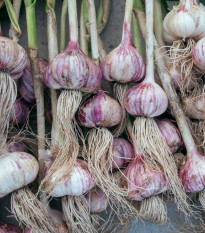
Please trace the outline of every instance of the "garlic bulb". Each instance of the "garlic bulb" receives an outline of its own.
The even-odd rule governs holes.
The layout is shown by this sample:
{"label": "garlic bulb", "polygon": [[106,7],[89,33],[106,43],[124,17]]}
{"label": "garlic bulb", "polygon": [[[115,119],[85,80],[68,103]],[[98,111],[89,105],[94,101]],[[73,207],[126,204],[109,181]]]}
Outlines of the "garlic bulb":
{"label": "garlic bulb", "polygon": [[175,153],[183,142],[182,139],[181,135],[178,129],[170,120],[166,119],[158,120],[160,119],[155,119],[156,122],[160,131],[164,137],[168,145],[169,146],[172,153]]}
{"label": "garlic bulb", "polygon": [[142,159],[139,158],[129,164],[124,173],[127,179],[127,186],[129,193],[129,195],[133,200],[140,201],[148,197],[162,193],[167,190],[167,187],[165,178],[163,174],[151,169],[147,166],[145,164]]}
{"label": "garlic bulb", "polygon": [[16,80],[22,76],[23,70],[25,68],[27,60],[27,56],[25,51],[22,47],[12,40],[8,38],[0,36],[0,69],[4,71],[9,73],[12,78]]}
{"label": "garlic bulb", "polygon": [[187,161],[186,161],[185,165],[182,166],[180,170],[179,175],[183,185],[186,192],[190,192],[195,193],[202,191],[205,187],[205,155],[203,155],[198,152],[196,148],[194,148],[187,157]]}
{"label": "garlic bulb", "polygon": [[[27,63],[25,68],[23,72],[23,74],[20,80],[19,79],[18,89],[20,94],[26,102],[31,103],[35,103],[35,96],[33,80],[31,71],[30,64],[29,60],[27,60]],[[46,68],[48,63],[47,60],[43,59],[44,58],[39,58],[39,65],[42,76]]]}
{"label": "garlic bulb", "polygon": [[168,106],[168,99],[165,93],[161,87],[157,84],[153,82],[147,82],[145,77],[145,80],[141,83],[133,87],[132,87],[125,93],[124,98],[124,106],[128,113],[132,115],[144,116],[149,117],[155,117],[160,115],[165,112]]}
{"label": "garlic bulb", "polygon": [[202,94],[195,97],[190,96],[185,99],[182,103],[182,105],[185,115],[190,118],[193,119],[205,120],[205,93],[202,93]]}
{"label": "garlic bulb", "polygon": [[82,104],[79,109],[78,114],[78,120],[80,124],[86,127],[96,127],[94,126],[111,127],[116,125],[121,121],[122,115],[122,110],[120,104],[113,98],[104,93],[103,91],[99,90],[97,95],[95,95]]}
{"label": "garlic bulb", "polygon": [[6,149],[6,151],[11,153],[14,152],[24,152],[26,148],[25,149],[25,145],[21,142],[19,141],[15,141],[11,142],[13,141],[9,141],[7,142],[8,146]]}
{"label": "garlic bulb", "polygon": [[193,57],[192,55],[193,61],[196,67],[200,69],[204,74],[205,72],[205,37],[203,38],[196,43],[194,47],[192,53],[193,51]]}
{"label": "garlic bulb", "polygon": [[20,99],[16,99],[16,101],[14,103],[10,116],[10,123],[13,124],[21,124],[25,123],[26,119],[27,120],[29,113],[29,109],[26,103]]}
{"label": "garlic bulb", "polygon": [[189,38],[194,38],[196,37],[197,39],[202,38],[205,32],[204,23],[205,25],[205,8],[200,2],[199,6],[194,0],[180,0],[179,4],[178,6],[174,6],[172,10],[165,16],[163,24],[164,34],[164,40],[169,43],[171,43],[176,40],[182,38],[182,39]]}
{"label": "garlic bulb", "polygon": [[127,163],[131,161],[134,157],[134,153],[132,145],[126,140],[121,138],[117,138],[113,140],[113,158],[112,169],[117,168],[121,168]]}
{"label": "garlic bulb", "polygon": [[[55,187],[50,195],[54,197],[61,197],[67,195],[74,195],[79,196],[85,193],[89,190],[95,186],[95,182],[89,170],[88,171],[88,167],[87,163],[81,160],[77,160],[76,164],[74,165],[73,169],[66,179],[62,180],[61,182],[56,184]],[[58,175],[59,172],[64,172],[61,170],[57,170],[59,171],[55,171],[52,177],[49,181],[45,182],[45,188],[49,185],[51,185],[48,183],[54,183],[55,181],[55,176],[59,176]]]}
{"label": "garlic bulb", "polygon": [[16,226],[15,225],[6,223],[0,222],[0,233],[23,233],[23,230]]}
{"label": "garlic bulb", "polygon": [[145,66],[144,62],[142,58],[136,49],[132,46],[131,39],[131,21],[132,13],[133,1],[127,1],[126,4],[125,14],[124,21],[122,40],[121,44],[106,56],[101,63],[100,67],[102,71],[103,79],[107,81],[115,81],[123,83],[132,82],[138,82],[143,80],[145,75]]}
{"label": "garlic bulb", "polygon": [[98,213],[103,211],[107,208],[108,204],[108,199],[104,192],[100,189],[96,187],[88,192],[85,196],[86,199],[89,207],[90,212],[94,213]]}
{"label": "garlic bulb", "polygon": [[81,90],[87,92],[92,92],[96,90],[99,86],[101,82],[101,77],[102,75],[100,69],[90,58],[86,56],[80,48],[78,42],[71,40],[68,46],[65,51],[56,56],[52,62],[48,66],[44,74],[44,83],[49,87],[54,89],[58,89],[62,88],[67,89],[76,89]]}
{"label": "garlic bulb", "polygon": [[39,166],[37,160],[31,155],[27,153],[23,152],[15,152],[11,153],[6,153],[0,156],[0,184],[1,182],[0,191],[0,197],[4,197],[5,196],[13,191],[25,186],[34,181],[38,174],[39,168]]}

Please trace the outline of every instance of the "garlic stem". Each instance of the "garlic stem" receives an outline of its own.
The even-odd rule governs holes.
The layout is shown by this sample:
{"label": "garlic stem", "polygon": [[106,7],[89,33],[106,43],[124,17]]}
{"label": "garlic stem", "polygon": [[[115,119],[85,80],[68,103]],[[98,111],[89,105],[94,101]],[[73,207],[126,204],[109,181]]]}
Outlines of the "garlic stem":
{"label": "garlic stem", "polygon": [[[55,5],[55,0],[51,0],[53,1],[47,0],[47,27],[48,47],[48,52],[49,62],[51,62],[58,53],[57,26],[55,13],[54,9]],[[58,140],[57,119],[56,121],[57,107],[57,101],[58,99],[56,90],[50,89],[51,96],[52,114],[53,121],[52,124],[52,140],[53,142]]]}
{"label": "garlic stem", "polygon": [[78,42],[78,26],[77,9],[76,0],[68,0],[68,7],[69,23],[69,29],[70,41],[77,42]]}
{"label": "garlic stem", "polygon": [[83,52],[87,55],[88,55],[88,42],[86,38],[86,25],[84,11],[83,3],[82,1],[81,6],[80,22],[80,46]]}
{"label": "garlic stem", "polygon": [[96,19],[95,4],[94,0],[87,0],[88,12],[88,18],[90,26],[91,42],[92,56],[92,60],[97,64],[99,64],[99,60],[98,43],[97,26]]}
{"label": "garlic stem", "polygon": [[65,37],[66,32],[65,28],[66,24],[66,19],[68,7],[68,0],[64,0],[63,2],[61,14],[61,27],[60,42],[60,50],[61,52],[65,50],[65,39],[66,35]]}
{"label": "garlic stem", "polygon": [[147,0],[145,1],[146,5],[146,64],[146,76],[145,80],[153,82],[154,80],[154,47],[153,40],[154,42],[153,25],[153,0]]}
{"label": "garlic stem", "polygon": [[[19,15],[21,6],[22,0],[13,0],[13,8],[14,8],[17,20],[18,21],[19,19]],[[15,30],[12,24],[11,25],[9,32],[9,37],[15,41],[18,42],[18,40],[19,40],[17,31]]]}
{"label": "garlic stem", "polygon": [[133,0],[127,0],[126,3],[125,14],[124,18],[124,22],[122,36],[122,42],[129,43],[131,43],[131,28],[132,12],[133,4]]}
{"label": "garlic stem", "polygon": [[165,43],[163,39],[163,18],[161,4],[161,0],[154,0],[154,13],[155,11],[154,16],[154,32],[156,39],[157,40],[160,47],[166,46],[165,45]]}
{"label": "garlic stem", "polygon": [[[186,118],[181,106],[180,101],[175,90],[171,80],[171,78],[167,70],[166,69],[166,64],[161,53],[160,54],[160,49],[156,40],[155,40],[154,44],[155,50],[155,55],[157,68],[160,79],[164,89],[168,97],[171,108],[174,114],[180,131],[186,147],[187,151],[187,156],[190,156],[192,151],[193,151],[197,148],[196,147],[195,143],[191,134],[191,132],[187,123]],[[143,36],[145,36],[143,32],[144,32],[145,22],[145,17],[143,13],[143,12],[138,11],[134,11],[137,13],[137,18],[138,16],[139,23]]]}

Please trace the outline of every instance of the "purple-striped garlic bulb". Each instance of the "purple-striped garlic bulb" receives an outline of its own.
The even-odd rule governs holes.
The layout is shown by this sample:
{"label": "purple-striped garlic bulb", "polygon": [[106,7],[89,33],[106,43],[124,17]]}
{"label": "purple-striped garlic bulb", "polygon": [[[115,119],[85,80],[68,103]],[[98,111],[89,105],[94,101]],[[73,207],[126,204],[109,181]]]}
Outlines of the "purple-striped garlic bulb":
{"label": "purple-striped garlic bulb", "polygon": [[133,162],[129,164],[124,173],[126,177],[127,181],[127,186],[129,194],[129,195],[133,200],[140,201],[148,197],[162,193],[167,190],[167,187],[165,178],[163,174],[156,171],[146,166],[142,159],[138,157]]}
{"label": "purple-striped garlic bulb", "polygon": [[7,142],[8,148],[7,146],[6,151],[11,153],[14,152],[24,152],[26,150],[25,146],[22,142],[18,141],[9,141]]}
{"label": "purple-striped garlic bulb", "polygon": [[126,1],[126,7],[125,11],[123,31],[122,36],[122,40],[119,46],[112,51],[105,57],[101,63],[100,67],[102,71],[102,76],[104,80],[109,81],[115,81],[123,83],[134,82],[138,82],[143,80],[145,76],[145,65],[143,60],[138,51],[132,46],[131,39],[131,25],[132,13],[133,1]]}
{"label": "purple-striped garlic bulb", "polygon": [[146,14],[146,71],[146,75],[144,80],[139,84],[135,86],[128,89],[124,95],[123,101],[126,111],[132,115],[150,117],[155,117],[160,115],[165,112],[168,106],[168,100],[167,96],[162,88],[155,82],[154,75],[154,42],[153,25],[153,21],[152,12],[148,12],[151,14]]}
{"label": "purple-striped garlic bulb", "polygon": [[27,120],[29,112],[29,109],[26,103],[20,99],[16,99],[16,101],[14,103],[10,116],[10,123],[13,124],[21,124],[25,123],[26,119]]}
{"label": "purple-striped garlic bulb", "polygon": [[155,119],[156,122],[161,133],[165,139],[168,145],[169,146],[172,153],[175,153],[182,144],[183,143],[181,135],[178,129],[171,121],[172,120],[164,119]]}
{"label": "purple-striped garlic bulb", "polygon": [[85,197],[87,201],[89,208],[90,212],[93,213],[98,213],[103,211],[107,208],[108,204],[108,199],[106,195],[100,188],[97,187],[92,189],[86,194],[85,193]]}
{"label": "purple-striped garlic bulb", "polygon": [[23,233],[23,230],[16,226],[15,225],[6,223],[0,222],[0,233]]}
{"label": "purple-striped garlic bulb", "polygon": [[27,153],[23,152],[15,152],[11,153],[4,153],[0,158],[0,177],[1,181],[0,192],[0,198],[5,196],[13,191],[25,186],[34,181],[38,174],[39,169],[39,165],[37,160],[31,155]]}
{"label": "purple-striped garlic bulb", "polygon": [[[19,79],[18,89],[20,94],[26,102],[31,103],[35,103],[35,96],[33,80],[31,71],[30,62],[31,61],[27,60],[27,63],[25,68],[23,72],[23,74],[20,80]],[[39,58],[39,65],[42,76],[48,64],[47,60],[46,60],[43,58]]]}
{"label": "purple-striped garlic bulb", "polygon": [[205,93],[203,93],[194,97],[192,95],[187,97],[187,98],[183,100],[182,105],[184,112],[186,116],[192,119],[205,120]]}
{"label": "purple-striped garlic bulb", "polygon": [[179,174],[181,180],[183,185],[186,192],[196,193],[202,191],[205,187],[205,155],[200,154],[197,150],[196,147],[192,147],[194,148],[187,154],[186,158],[187,158],[186,162],[181,168]]}
{"label": "purple-striped garlic bulb", "polygon": [[164,40],[169,43],[171,43],[179,39],[191,38],[195,38],[199,39],[203,37],[205,34],[204,23],[205,25],[205,9],[204,5],[200,3],[199,6],[196,0],[180,0],[179,4],[178,6],[174,6],[172,10],[165,16],[163,24],[164,34]]}
{"label": "purple-striped garlic bulb", "polygon": [[117,168],[121,168],[128,163],[132,161],[134,157],[134,153],[133,148],[131,144],[131,143],[124,139],[120,138],[117,138],[113,140],[113,158],[112,169]]}
{"label": "purple-striped garlic bulb", "polygon": [[89,128],[97,126],[107,127],[111,127],[116,125],[121,121],[122,115],[122,110],[120,104],[113,98],[104,93],[102,90],[99,90],[97,95],[95,95],[83,103],[80,107],[78,111],[78,120],[80,124],[84,126]]}
{"label": "purple-striped garlic bulb", "polygon": [[193,61],[196,67],[200,69],[204,74],[205,72],[205,37],[204,37],[196,43],[193,49],[192,54]]}
{"label": "purple-striped garlic bulb", "polygon": [[25,50],[19,45],[14,41],[8,38],[0,36],[0,70],[4,72],[9,73],[11,77],[15,80],[19,79],[22,75],[24,69],[26,65],[27,60],[27,56]]}
{"label": "purple-striped garlic bulb", "polygon": [[76,0],[69,1],[69,8],[68,6],[69,14],[69,19],[70,41],[66,49],[62,53],[58,54],[48,66],[44,74],[44,82],[49,88],[56,89],[64,88],[65,89],[80,90],[86,92],[92,92],[98,89],[100,85],[102,76],[100,68],[86,55],[84,53],[80,48],[78,41],[78,32],[77,13]]}
{"label": "purple-striped garlic bulb", "polygon": [[155,117],[160,115],[165,112],[168,106],[168,99],[163,89],[157,84],[154,81],[148,80],[147,75],[145,79],[142,83],[141,83],[133,87],[132,87],[125,93],[124,98],[124,106],[128,113],[132,115],[141,116],[151,117]]}
{"label": "purple-striped garlic bulb", "polygon": [[[85,193],[89,190],[93,188],[95,186],[95,182],[89,170],[88,171],[88,166],[86,162],[78,159],[72,170],[68,176],[60,182],[56,184],[50,195],[54,197],[62,197],[68,195],[72,195],[79,196]],[[49,180],[45,182],[45,188],[51,184],[51,183],[55,183],[55,177],[59,175],[57,174],[60,172],[64,172],[61,170],[59,170],[54,172],[50,180]]]}

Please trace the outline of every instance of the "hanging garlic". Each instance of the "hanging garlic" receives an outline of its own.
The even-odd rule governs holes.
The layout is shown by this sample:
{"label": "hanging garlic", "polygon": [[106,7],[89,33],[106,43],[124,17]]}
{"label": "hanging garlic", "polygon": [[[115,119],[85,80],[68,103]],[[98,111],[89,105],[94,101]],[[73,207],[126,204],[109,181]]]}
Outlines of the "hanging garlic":
{"label": "hanging garlic", "polygon": [[85,196],[86,199],[89,207],[90,212],[94,213],[98,213],[101,212],[107,208],[108,204],[108,199],[104,192],[100,189],[97,187],[89,191]]}
{"label": "hanging garlic", "polygon": [[93,127],[97,126],[110,127],[117,125],[121,120],[122,116],[122,110],[120,104],[113,98],[107,95],[103,90],[99,89],[97,95],[95,95],[83,103],[80,107],[78,111],[78,120],[80,124],[86,127]]}
{"label": "hanging garlic", "polygon": [[[30,65],[29,59],[28,61],[27,59],[27,63],[25,68],[23,72],[23,74],[20,80],[19,81],[18,86],[18,90],[20,94],[26,102],[31,103],[35,103],[35,97],[33,81]],[[42,74],[43,74],[46,68],[48,63],[47,60],[43,59],[44,58],[39,58],[39,65],[41,73]]]}
{"label": "hanging garlic", "polygon": [[39,165],[36,159],[31,155],[27,153],[23,152],[15,152],[11,153],[6,153],[0,156],[0,184],[1,182],[0,191],[0,198],[5,196],[13,191],[25,186],[34,181],[38,174],[39,169]]}
{"label": "hanging garlic", "polygon": [[183,100],[182,105],[184,112],[186,116],[192,119],[205,120],[205,93],[201,93],[195,96],[193,94],[193,96],[191,95],[187,97]]}
{"label": "hanging garlic", "polygon": [[4,72],[9,73],[12,78],[16,80],[22,76],[23,70],[25,68],[27,60],[27,56],[25,51],[22,47],[12,40],[8,38],[0,36],[0,70]]}
{"label": "hanging garlic", "polygon": [[200,3],[199,5],[193,0],[180,0],[179,4],[178,6],[174,6],[172,10],[165,16],[163,24],[164,34],[164,40],[169,43],[171,43],[178,39],[195,38],[199,39],[203,37],[205,34],[205,30],[204,26],[205,22],[205,9],[204,5]]}
{"label": "hanging garlic", "polygon": [[178,129],[170,120],[166,119],[155,119],[156,122],[159,129],[166,141],[168,145],[169,146],[172,153],[175,153],[183,142],[182,139],[182,138]]}
{"label": "hanging garlic", "polygon": [[132,145],[126,140],[121,138],[117,138],[113,140],[113,158],[112,169],[117,168],[121,168],[129,162],[131,162],[132,161],[134,157],[134,153]]}
{"label": "hanging garlic", "polygon": [[20,99],[16,99],[16,101],[14,103],[10,116],[10,124],[21,124],[25,123],[28,117],[29,113],[29,109],[26,103]]}
{"label": "hanging garlic", "polygon": [[[87,163],[81,160],[77,160],[77,161],[69,175],[64,179],[61,181],[57,183],[55,183],[55,177],[59,175],[57,174],[65,171],[59,169],[58,171],[55,171],[50,180],[46,181],[45,184],[45,188],[51,185],[52,183],[54,187],[50,194],[51,196],[56,197],[61,197],[67,195],[74,195],[79,196],[85,193],[89,190],[95,186],[95,182],[89,170],[88,171],[88,167]],[[49,170],[49,166],[47,169]]]}
{"label": "hanging garlic", "polygon": [[133,0],[129,1],[126,1],[126,7],[125,11],[123,31],[121,44],[106,56],[101,63],[100,67],[102,71],[103,79],[107,81],[115,81],[123,83],[132,82],[137,82],[142,81],[145,75],[145,65],[143,60],[138,51],[132,46],[131,39],[131,24],[132,14]]}
{"label": "hanging garlic", "polygon": [[203,38],[196,43],[194,47],[192,53],[194,54],[192,55],[193,61],[196,67],[200,69],[204,74],[205,72],[205,37]]}
{"label": "hanging garlic", "polygon": [[0,233],[23,233],[23,230],[16,226],[15,225],[6,223],[0,222]]}

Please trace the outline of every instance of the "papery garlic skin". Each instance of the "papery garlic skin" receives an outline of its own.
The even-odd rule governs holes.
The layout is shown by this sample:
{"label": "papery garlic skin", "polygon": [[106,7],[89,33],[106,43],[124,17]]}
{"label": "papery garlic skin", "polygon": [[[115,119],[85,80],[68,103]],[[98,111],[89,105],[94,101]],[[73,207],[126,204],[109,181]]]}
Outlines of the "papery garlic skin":
{"label": "papery garlic skin", "polygon": [[[26,102],[31,103],[31,104],[35,103],[35,96],[33,80],[31,71],[30,62],[31,61],[27,60],[27,63],[22,75],[21,79],[19,81],[18,85],[18,89],[20,94]],[[46,60],[43,58],[39,58],[39,65],[42,76],[48,64],[47,60]],[[42,77],[43,79],[43,76]]]}
{"label": "papery garlic skin", "polygon": [[27,56],[25,51],[22,47],[12,40],[8,38],[0,36],[0,69],[6,72],[7,72],[16,80],[21,77],[24,68],[25,68],[27,60]]}
{"label": "papery garlic skin", "polygon": [[190,0],[180,0],[179,4],[178,6],[174,6],[172,10],[165,16],[163,24],[164,34],[164,38],[166,42],[171,43],[176,40],[182,38],[182,39],[189,38],[196,38],[194,37],[200,38],[205,32],[204,26],[205,24],[205,9],[203,5],[201,4],[197,5],[196,1]]}
{"label": "papery garlic skin", "polygon": [[136,49],[132,46],[131,41],[130,43],[128,39],[128,42],[123,42],[116,48],[106,56],[103,60],[100,65],[100,67],[102,71],[102,76],[104,80],[109,81],[115,81],[123,83],[134,82],[139,82],[143,80],[145,76],[145,66],[144,62],[142,58]]}
{"label": "papery garlic skin", "polygon": [[23,230],[16,226],[15,225],[6,223],[0,222],[0,233],[23,233]]}
{"label": "papery garlic skin", "polygon": [[[89,190],[93,188],[95,186],[95,182],[89,170],[88,171],[88,166],[86,162],[79,160],[78,159],[76,163],[73,168],[73,169],[66,179],[65,179],[56,185],[53,190],[50,194],[53,197],[62,197],[68,195],[75,196],[79,196],[85,193]],[[60,170],[55,172],[54,173],[49,181],[45,182],[45,188],[51,183],[55,182],[55,177],[59,175],[57,174],[64,171]]]}
{"label": "papery garlic skin", "polygon": [[58,89],[63,88],[68,89],[72,89],[83,90],[87,92],[92,92],[98,88],[101,82],[101,77],[102,75],[100,69],[90,58],[86,56],[80,48],[78,43],[71,40],[68,46],[65,51],[57,55],[54,59],[48,66],[44,74],[44,82],[49,88]]}
{"label": "papery garlic skin", "polygon": [[85,195],[89,208],[90,212],[93,213],[98,213],[103,211],[107,208],[108,204],[108,199],[104,192],[100,189],[99,188],[95,188],[91,190]]}
{"label": "papery garlic skin", "polygon": [[182,102],[182,106],[185,114],[186,116],[192,119],[205,120],[205,95],[203,92],[200,96],[192,97],[191,96],[186,99]]}
{"label": "papery garlic skin", "polygon": [[170,120],[166,119],[155,119],[156,122],[161,133],[165,139],[168,145],[169,146],[172,153],[175,153],[183,142],[182,139],[181,135],[178,129]]}
{"label": "papery garlic skin", "polygon": [[11,153],[6,153],[0,156],[0,184],[1,182],[0,191],[0,197],[4,197],[5,196],[13,191],[25,186],[34,181],[38,174],[39,169],[39,165],[36,159],[31,155],[27,153],[23,152],[15,152]]}
{"label": "papery garlic skin", "polygon": [[160,115],[165,112],[168,106],[168,100],[167,96],[162,88],[157,84],[153,82],[143,82],[133,87],[132,87],[125,93],[123,102],[125,107],[126,111],[132,115],[141,116],[151,117],[155,117]]}
{"label": "papery garlic skin", "polygon": [[205,72],[205,37],[203,38],[196,43],[194,47],[192,53],[193,51],[192,59],[193,57],[193,61],[196,67],[200,69],[204,74]]}
{"label": "papery garlic skin", "polygon": [[123,166],[124,165],[129,162],[134,158],[134,153],[132,145],[127,140],[120,138],[115,138],[113,142],[113,160],[114,160],[112,164],[112,169],[117,168],[122,168]]}
{"label": "papery garlic skin", "polygon": [[185,164],[185,165],[182,166],[179,173],[179,176],[181,180],[183,185],[186,192],[190,192],[195,193],[202,191],[205,187],[205,155],[200,154],[197,150],[196,147],[188,157],[187,155],[187,160]]}
{"label": "papery garlic skin", "polygon": [[111,127],[116,125],[121,121],[122,115],[122,110],[120,104],[113,98],[102,92],[102,93],[95,95],[80,106],[78,113],[78,120],[80,124],[84,126],[89,128],[97,126],[107,127]]}
{"label": "papery garlic skin", "polygon": [[25,102],[20,99],[17,99],[14,103],[10,116],[10,124],[21,124],[25,123],[26,119],[27,120],[29,113],[29,109]]}
{"label": "papery garlic skin", "polygon": [[145,166],[144,162],[140,159],[136,159],[136,160],[129,164],[124,173],[127,179],[127,186],[129,193],[129,195],[133,200],[140,201],[148,197],[162,193],[167,190],[167,187],[165,178],[163,174],[164,173],[157,173],[156,171],[149,168]]}

